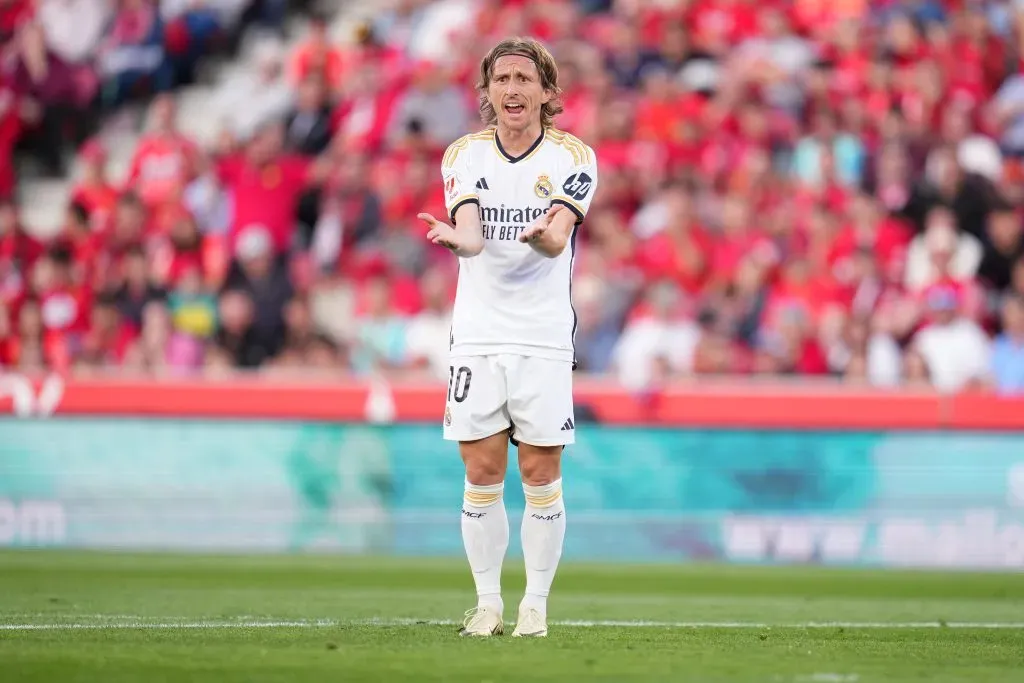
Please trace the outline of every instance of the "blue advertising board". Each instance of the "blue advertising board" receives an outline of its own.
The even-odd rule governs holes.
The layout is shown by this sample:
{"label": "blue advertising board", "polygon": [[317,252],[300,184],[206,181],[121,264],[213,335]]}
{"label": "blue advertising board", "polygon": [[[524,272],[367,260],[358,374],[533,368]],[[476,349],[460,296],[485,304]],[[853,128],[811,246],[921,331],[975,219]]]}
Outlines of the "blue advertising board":
{"label": "blue advertising board", "polygon": [[[822,564],[996,568],[1024,567],[1024,435],[975,433],[751,431],[617,428],[587,425],[566,453],[563,474],[569,526],[565,555],[571,559],[657,561],[801,562]],[[58,418],[0,420],[0,546],[55,546],[101,548],[285,552],[316,551],[460,556],[459,513],[463,476],[455,445],[441,440],[438,427],[419,425],[382,426],[289,422]],[[505,497],[515,525],[524,502],[512,457]]]}

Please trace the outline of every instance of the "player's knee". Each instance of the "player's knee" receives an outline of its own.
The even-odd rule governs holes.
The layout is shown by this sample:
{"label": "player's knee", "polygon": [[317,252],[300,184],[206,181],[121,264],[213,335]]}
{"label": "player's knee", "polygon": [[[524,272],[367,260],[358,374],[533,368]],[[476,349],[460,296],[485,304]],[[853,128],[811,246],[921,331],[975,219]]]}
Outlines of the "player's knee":
{"label": "player's knee", "polygon": [[508,455],[491,451],[494,449],[472,448],[463,447],[463,455],[466,473],[466,478],[471,484],[485,486],[496,484],[504,481]]}
{"label": "player's knee", "polygon": [[539,447],[524,444],[520,445],[519,466],[523,483],[532,486],[543,486],[561,478],[560,465],[562,446]]}
{"label": "player's knee", "polygon": [[507,434],[503,432],[477,441],[465,442],[460,443],[460,453],[465,466],[467,480],[471,485],[487,486],[503,482],[507,468],[508,446]]}
{"label": "player's knee", "polygon": [[481,486],[487,486],[499,483],[504,481],[505,470],[497,464],[486,459],[470,459],[465,462],[466,478],[471,484]]}

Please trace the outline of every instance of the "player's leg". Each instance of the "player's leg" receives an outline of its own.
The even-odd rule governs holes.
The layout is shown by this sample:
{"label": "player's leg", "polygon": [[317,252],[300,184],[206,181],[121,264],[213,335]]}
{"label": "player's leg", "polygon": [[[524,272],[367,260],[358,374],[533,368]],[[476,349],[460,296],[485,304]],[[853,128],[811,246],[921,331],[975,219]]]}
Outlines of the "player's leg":
{"label": "player's leg", "polygon": [[507,430],[482,439],[460,443],[460,450],[466,469],[466,474],[461,526],[464,545],[477,592],[477,606],[467,613],[463,634],[477,636],[503,633],[503,601],[501,595],[501,571],[509,540],[509,525],[503,497],[504,477],[507,467],[508,437]]}
{"label": "player's leg", "polygon": [[516,364],[516,371],[508,376],[509,388],[509,412],[515,428],[514,438],[518,443],[518,460],[526,501],[521,533],[527,579],[526,593],[519,607],[515,636],[546,636],[547,600],[561,556],[566,526],[565,508],[562,494],[561,457],[564,446],[574,442],[575,430],[572,399],[572,376],[571,363],[534,358],[521,358]]}
{"label": "player's leg", "polygon": [[493,360],[487,357],[453,358],[445,416],[444,435],[446,439],[459,441],[460,454],[465,465],[464,496],[461,513],[461,527],[464,544],[478,595],[478,605],[468,612],[462,634],[474,636],[489,636],[503,631],[503,605],[500,592],[501,569],[509,539],[509,527],[503,497],[504,480],[507,467],[509,417],[506,410],[504,373],[498,370]]}

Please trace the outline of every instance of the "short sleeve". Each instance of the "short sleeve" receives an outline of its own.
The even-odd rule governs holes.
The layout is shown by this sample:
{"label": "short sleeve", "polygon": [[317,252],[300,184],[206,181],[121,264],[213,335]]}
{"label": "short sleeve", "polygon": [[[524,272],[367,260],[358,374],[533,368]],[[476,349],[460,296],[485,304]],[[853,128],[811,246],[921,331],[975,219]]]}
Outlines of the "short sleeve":
{"label": "short sleeve", "polygon": [[561,204],[571,210],[577,217],[577,223],[582,222],[588,211],[596,190],[598,181],[597,162],[596,156],[591,148],[580,142],[566,145],[573,157],[573,164],[570,170],[560,179],[555,192],[551,199],[552,204]]}
{"label": "short sleeve", "polygon": [[479,204],[479,196],[473,183],[470,169],[469,138],[465,137],[458,140],[449,146],[442,161],[442,176],[444,187],[445,203],[449,218],[454,222],[456,213],[461,206],[468,203]]}

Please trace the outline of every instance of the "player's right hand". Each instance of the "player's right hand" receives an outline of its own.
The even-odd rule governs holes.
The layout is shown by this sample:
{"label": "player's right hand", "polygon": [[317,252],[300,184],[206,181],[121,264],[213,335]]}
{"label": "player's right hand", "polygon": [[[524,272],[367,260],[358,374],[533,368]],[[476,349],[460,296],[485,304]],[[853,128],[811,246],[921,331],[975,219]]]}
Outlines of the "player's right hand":
{"label": "player's right hand", "polygon": [[472,250],[469,245],[463,245],[459,233],[451,226],[437,219],[428,213],[421,213],[416,216],[430,227],[426,237],[433,243],[449,249],[460,256],[473,256],[479,250]]}

